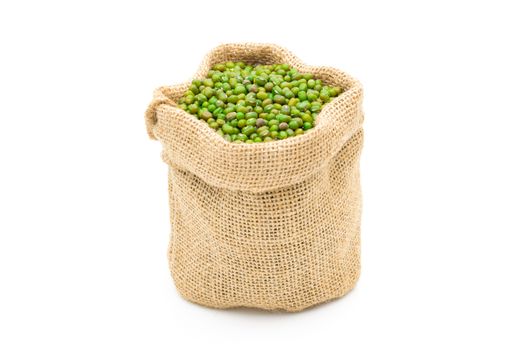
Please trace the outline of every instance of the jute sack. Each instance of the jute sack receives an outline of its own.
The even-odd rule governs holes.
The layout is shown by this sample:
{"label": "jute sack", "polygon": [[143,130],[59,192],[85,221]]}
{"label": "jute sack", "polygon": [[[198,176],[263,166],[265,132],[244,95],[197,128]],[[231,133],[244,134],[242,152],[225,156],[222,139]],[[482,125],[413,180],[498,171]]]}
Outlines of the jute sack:
{"label": "jute sack", "polygon": [[360,232],[361,198],[359,176],[359,160],[363,139],[362,88],[358,81],[337,69],[304,65],[294,54],[278,46],[265,44],[226,44],[213,49],[204,59],[194,78],[202,79],[214,64],[227,61],[242,61],[252,64],[288,63],[303,73],[311,73],[325,83],[342,87],[345,92],[323,108],[312,130],[304,135],[267,143],[237,144],[226,141],[204,122],[176,107],[176,103],[192,82],[157,89],[146,113],[147,130],[151,138],[160,140],[163,148],[162,158],[169,166],[169,195],[171,215],[171,236],[168,255],[171,274],[180,293],[187,300],[214,308],[251,307],[273,310],[298,311],[319,303],[342,296],[354,287],[360,272]]}

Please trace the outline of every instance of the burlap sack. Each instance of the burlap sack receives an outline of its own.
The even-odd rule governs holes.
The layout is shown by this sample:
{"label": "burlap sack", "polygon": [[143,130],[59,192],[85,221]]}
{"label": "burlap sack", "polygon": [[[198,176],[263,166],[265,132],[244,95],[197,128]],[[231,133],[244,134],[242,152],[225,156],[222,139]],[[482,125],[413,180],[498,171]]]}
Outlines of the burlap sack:
{"label": "burlap sack", "polygon": [[306,66],[289,51],[275,45],[257,44],[227,44],[215,48],[204,59],[194,78],[203,78],[213,64],[230,60],[251,63],[287,63],[304,73],[312,73],[326,83],[342,87],[345,92],[325,106],[317,118],[315,128],[307,134],[269,143],[239,144],[227,142],[205,123],[175,107],[175,103],[191,83],[158,88],[146,113],[147,130],[151,138],[160,140],[163,148],[163,159],[169,166],[169,193],[172,229],[169,250],[169,266],[177,289],[187,300],[215,308],[249,307],[295,311],[344,295],[354,287],[360,272],[360,230],[361,198],[359,176],[359,160],[363,139],[362,89],[358,81],[335,68]]}

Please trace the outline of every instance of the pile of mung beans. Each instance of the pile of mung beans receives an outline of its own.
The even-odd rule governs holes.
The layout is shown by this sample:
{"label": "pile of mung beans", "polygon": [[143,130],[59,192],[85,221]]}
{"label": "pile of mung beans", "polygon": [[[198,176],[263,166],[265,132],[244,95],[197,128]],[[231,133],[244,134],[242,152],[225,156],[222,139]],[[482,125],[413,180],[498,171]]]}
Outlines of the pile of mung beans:
{"label": "pile of mung beans", "polygon": [[190,88],[178,102],[178,106],[206,123],[225,139],[237,143],[258,143],[284,139],[306,133],[314,127],[316,118],[324,105],[332,100],[342,92],[342,88],[324,85],[322,81],[307,73],[302,74],[287,64],[257,65],[249,65],[242,62],[227,62],[214,65],[205,79],[192,81]]}

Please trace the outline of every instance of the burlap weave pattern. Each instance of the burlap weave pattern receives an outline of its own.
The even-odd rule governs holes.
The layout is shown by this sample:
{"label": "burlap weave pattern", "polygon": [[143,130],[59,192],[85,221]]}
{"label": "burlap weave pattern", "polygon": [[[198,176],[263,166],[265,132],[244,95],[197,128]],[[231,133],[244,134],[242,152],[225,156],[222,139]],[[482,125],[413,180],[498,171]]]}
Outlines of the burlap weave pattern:
{"label": "burlap weave pattern", "polygon": [[211,307],[226,308],[239,306],[296,311],[344,295],[354,287],[360,272],[360,234],[361,196],[359,178],[359,160],[363,139],[362,89],[358,81],[335,68],[307,66],[287,50],[274,45],[262,44],[226,44],[213,49],[204,59],[194,78],[203,78],[213,64],[230,60],[251,63],[287,63],[304,73],[311,73],[328,84],[343,87],[344,93],[325,106],[317,118],[315,128],[304,135],[267,143],[251,144],[237,144],[225,141],[203,122],[174,106],[175,102],[189,87],[190,83],[158,88],[146,113],[147,134],[161,142],[163,149],[162,159],[169,165],[169,193],[172,231],[169,249],[169,264],[177,289],[188,300]]}

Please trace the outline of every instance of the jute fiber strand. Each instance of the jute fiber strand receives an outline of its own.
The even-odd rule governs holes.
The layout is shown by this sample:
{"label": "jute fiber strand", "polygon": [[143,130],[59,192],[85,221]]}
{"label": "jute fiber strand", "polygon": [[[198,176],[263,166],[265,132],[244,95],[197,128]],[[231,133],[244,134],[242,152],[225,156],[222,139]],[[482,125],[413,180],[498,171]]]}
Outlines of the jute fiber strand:
{"label": "jute fiber strand", "polygon": [[343,88],[344,92],[322,109],[312,130],[304,135],[267,143],[237,144],[225,140],[204,122],[176,107],[176,103],[192,82],[158,88],[146,113],[147,130],[150,137],[160,141],[163,149],[162,158],[169,166],[169,194],[172,229],[168,255],[171,274],[180,293],[187,300],[214,308],[251,307],[272,310],[297,311],[344,295],[353,288],[360,274],[360,233],[361,199],[359,172],[359,160],[363,139],[362,89],[360,83],[347,74],[334,68],[307,66],[287,50],[272,44],[226,44],[215,48],[205,57],[193,79],[203,79],[214,64],[227,61],[243,61],[250,64],[286,63],[304,73],[311,73],[325,83]]}

